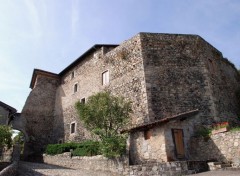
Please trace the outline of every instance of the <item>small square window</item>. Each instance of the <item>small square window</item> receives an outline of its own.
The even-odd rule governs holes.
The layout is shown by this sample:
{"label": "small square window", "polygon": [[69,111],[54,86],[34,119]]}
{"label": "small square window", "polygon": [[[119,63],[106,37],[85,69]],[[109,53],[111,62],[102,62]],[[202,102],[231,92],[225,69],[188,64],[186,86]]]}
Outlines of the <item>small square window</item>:
{"label": "small square window", "polygon": [[144,131],[144,139],[146,140],[150,139],[152,135],[152,131],[149,129],[148,129]]}
{"label": "small square window", "polygon": [[108,70],[102,73],[102,85],[106,85],[109,84],[109,71]]}
{"label": "small square window", "polygon": [[83,104],[85,104],[85,98],[83,98],[79,101]]}
{"label": "small square window", "polygon": [[72,124],[71,122],[70,128],[70,132],[71,134],[75,133],[76,129],[76,123],[74,121]]}
{"label": "small square window", "polygon": [[78,83],[74,84],[74,92],[75,94],[78,90]]}

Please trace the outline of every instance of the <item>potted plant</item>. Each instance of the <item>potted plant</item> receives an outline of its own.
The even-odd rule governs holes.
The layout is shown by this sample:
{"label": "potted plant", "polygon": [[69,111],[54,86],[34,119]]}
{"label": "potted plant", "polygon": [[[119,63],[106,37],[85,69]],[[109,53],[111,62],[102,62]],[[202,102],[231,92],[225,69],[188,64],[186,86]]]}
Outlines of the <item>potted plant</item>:
{"label": "potted plant", "polygon": [[229,130],[229,123],[227,122],[221,122],[219,123],[213,124],[213,127],[212,134],[215,134],[225,132]]}

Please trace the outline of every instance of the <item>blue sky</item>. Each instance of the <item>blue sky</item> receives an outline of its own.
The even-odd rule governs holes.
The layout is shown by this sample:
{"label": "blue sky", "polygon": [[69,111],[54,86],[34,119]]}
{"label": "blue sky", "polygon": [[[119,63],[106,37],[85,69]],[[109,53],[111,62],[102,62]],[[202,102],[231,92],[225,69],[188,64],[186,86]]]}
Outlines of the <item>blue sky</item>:
{"label": "blue sky", "polygon": [[116,1],[112,0],[0,0],[0,100],[14,107],[20,112],[31,89],[29,87],[33,70],[35,68],[57,73],[61,71],[94,44],[118,44],[141,32],[175,33],[188,34],[198,34],[218,49],[238,68],[240,68],[240,2],[239,0],[120,0]]}

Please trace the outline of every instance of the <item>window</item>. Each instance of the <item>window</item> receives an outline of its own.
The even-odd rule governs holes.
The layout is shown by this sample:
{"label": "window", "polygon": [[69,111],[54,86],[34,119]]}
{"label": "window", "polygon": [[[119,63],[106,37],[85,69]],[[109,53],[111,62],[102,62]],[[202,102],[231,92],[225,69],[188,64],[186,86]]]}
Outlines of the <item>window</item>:
{"label": "window", "polygon": [[75,74],[74,70],[71,74],[71,78],[72,80],[75,76]]}
{"label": "window", "polygon": [[70,134],[71,134],[75,133],[76,129],[76,123],[74,122],[72,122],[70,126]]}
{"label": "window", "polygon": [[144,131],[144,139],[146,140],[150,139],[152,135],[152,131],[149,129],[148,129]]}
{"label": "window", "polygon": [[85,104],[85,98],[83,98],[79,101],[83,104]]}
{"label": "window", "polygon": [[74,86],[74,92],[75,94],[78,90],[78,83],[75,83]]}
{"label": "window", "polygon": [[215,71],[215,64],[213,60],[209,59],[208,60],[208,64],[209,72],[212,74],[210,75],[214,75]]}
{"label": "window", "polygon": [[109,71],[108,70],[102,73],[102,85],[107,85],[109,82]]}

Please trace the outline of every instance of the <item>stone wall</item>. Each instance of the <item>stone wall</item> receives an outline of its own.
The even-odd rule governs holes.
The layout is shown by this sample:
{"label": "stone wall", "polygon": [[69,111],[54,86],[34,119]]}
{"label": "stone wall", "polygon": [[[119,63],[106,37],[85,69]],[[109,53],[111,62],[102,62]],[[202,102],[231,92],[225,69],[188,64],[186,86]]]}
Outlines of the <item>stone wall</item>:
{"label": "stone wall", "polygon": [[238,72],[234,66],[227,60],[222,58],[223,57],[217,56],[219,57],[214,57],[216,58],[212,63],[214,68],[212,72],[208,72],[208,82],[211,89],[212,96],[210,100],[214,103],[216,111],[215,115],[216,117],[216,121],[227,121],[230,123],[239,125],[239,120],[235,118],[240,114],[239,104],[238,106],[238,104],[236,95],[236,91],[240,89],[240,76]]}
{"label": "stone wall", "polygon": [[151,131],[151,135],[150,139],[145,139],[144,134],[144,130],[131,133],[130,138],[130,158],[131,164],[139,164],[146,163],[150,161],[160,162],[175,161],[180,160],[176,156],[175,146],[173,136],[172,129],[183,129],[183,137],[185,157],[181,159],[187,160],[190,158],[190,154],[191,146],[189,142],[191,138],[195,133],[195,127],[199,122],[199,115],[194,115],[196,116],[189,117],[185,120],[176,120],[153,127],[149,129]]}
{"label": "stone wall", "polygon": [[154,175],[173,176],[189,174],[206,171],[208,170],[208,166],[206,162],[193,161],[187,162],[189,161],[168,162],[160,163],[154,162],[156,163],[148,163],[140,165],[128,166],[128,160],[123,158],[119,159],[108,159],[102,156],[84,157],[70,157],[70,153],[66,153],[53,156],[44,155],[44,162],[50,164],[71,168],[76,169],[84,169],[94,171],[110,171],[112,175],[133,176],[144,175]]}
{"label": "stone wall", "polygon": [[[124,97],[128,100],[132,101],[133,110],[132,119],[132,123],[143,123],[148,111],[146,101],[146,93],[141,52],[139,35],[138,35],[121,44],[121,45],[115,48],[108,49],[108,46],[97,47],[87,54],[83,55],[81,60],[71,69],[62,75],[61,85],[57,88],[55,111],[55,130],[54,134],[58,134],[62,128],[59,122],[63,122],[65,136],[58,135],[59,139],[56,140],[71,141],[80,141],[86,139],[93,138],[89,132],[85,129],[79,119],[74,106],[76,102],[84,98],[87,100],[88,97],[100,91],[109,90],[115,95]],[[106,85],[102,85],[102,73],[108,69],[110,82]],[[71,123],[75,123],[77,127],[75,132],[71,135],[70,130]],[[74,85],[77,84],[78,88],[77,92],[74,92]],[[105,52],[107,48],[109,51]]]}
{"label": "stone wall", "polygon": [[66,152],[68,153],[65,153],[53,156],[45,155],[43,157],[44,162],[50,164],[76,169],[81,169],[96,171],[108,171],[112,172],[112,175],[118,175],[118,173],[120,173],[124,175],[127,175],[126,173],[124,174],[124,168],[128,166],[128,161],[126,158],[110,159],[104,157],[100,155],[91,157],[72,157],[71,159],[71,155],[70,152]]}
{"label": "stone wall", "polygon": [[44,151],[47,144],[52,143],[53,139],[52,128],[53,130],[54,115],[54,111],[55,99],[56,89],[59,83],[58,79],[39,73],[37,76],[34,87],[30,93],[23,108],[21,116],[26,119],[26,132],[29,136],[29,141],[25,143],[24,150],[24,155],[25,159],[33,160],[39,156],[40,158],[43,151]]}
{"label": "stone wall", "polygon": [[17,175],[18,166],[20,158],[21,148],[20,150],[20,145],[14,145],[13,148],[12,156],[11,161],[12,163],[2,170],[1,169],[0,176],[13,176]]}
{"label": "stone wall", "polygon": [[4,108],[0,106],[0,125],[6,125],[8,121],[9,110],[8,112],[5,108]]}
{"label": "stone wall", "polygon": [[224,162],[233,162],[239,165],[240,167],[240,133],[239,131],[233,132],[228,132],[215,134],[210,136],[210,138],[192,138],[191,143],[191,158],[189,159],[196,160],[208,160]]}
{"label": "stone wall", "polygon": [[[140,125],[177,114],[199,109],[199,117],[194,121],[194,125],[188,128],[200,127],[203,125],[210,125],[215,122],[222,121],[226,121],[238,123],[236,117],[239,112],[234,95],[236,90],[239,86],[240,79],[234,67],[222,57],[220,52],[197,35],[184,35],[140,33],[130,39],[125,41],[118,46],[110,45],[97,45],[93,47],[81,56],[59,74],[55,74],[43,71],[38,72],[34,71],[31,87],[33,89],[28,98],[22,112],[22,116],[27,119],[27,132],[32,140],[25,145],[25,151],[28,151],[28,156],[32,151],[42,152],[47,144],[52,143],[75,141],[81,141],[86,139],[97,138],[84,128],[84,127],[77,114],[74,106],[76,102],[84,98],[86,102],[88,97],[98,92],[106,90],[110,91],[115,95],[124,97],[128,100],[132,101],[133,112],[131,115],[131,125]],[[159,147],[153,142],[151,150],[149,149],[147,153],[142,151],[140,155],[145,155],[144,159],[156,159],[166,161],[166,157],[175,160],[175,158],[166,153],[171,153],[173,149],[170,138],[170,134],[166,129],[171,127],[167,126],[164,130],[154,129],[157,139],[165,143]],[[137,144],[142,142],[142,132],[138,132],[134,135],[136,146],[140,145],[138,152],[143,148],[149,144]],[[109,71],[109,78],[110,82],[104,86],[102,82],[102,76],[105,71]],[[166,151],[165,157],[163,156],[164,144],[166,149],[166,144],[170,146]],[[155,157],[153,153],[156,151],[160,152]],[[186,132],[187,126],[181,126]],[[74,125],[75,130],[70,131]]]}
{"label": "stone wall", "polygon": [[208,166],[206,162],[200,161],[176,161],[178,162],[174,162],[154,163],[146,163],[148,164],[130,166],[129,169],[129,176],[135,176],[144,175],[148,176],[149,175],[168,176],[179,176],[193,174],[200,172],[208,171]]}
{"label": "stone wall", "polygon": [[236,119],[238,113],[235,95],[236,90],[240,87],[240,78],[235,67],[224,59],[219,51],[205,41],[200,37],[196,35],[178,35],[141,33],[141,42],[147,91],[148,104],[149,110],[149,116],[151,120],[164,118],[176,114],[196,109],[200,109],[202,124],[209,125],[213,122],[218,121],[225,121],[225,117],[229,121],[232,119]]}

